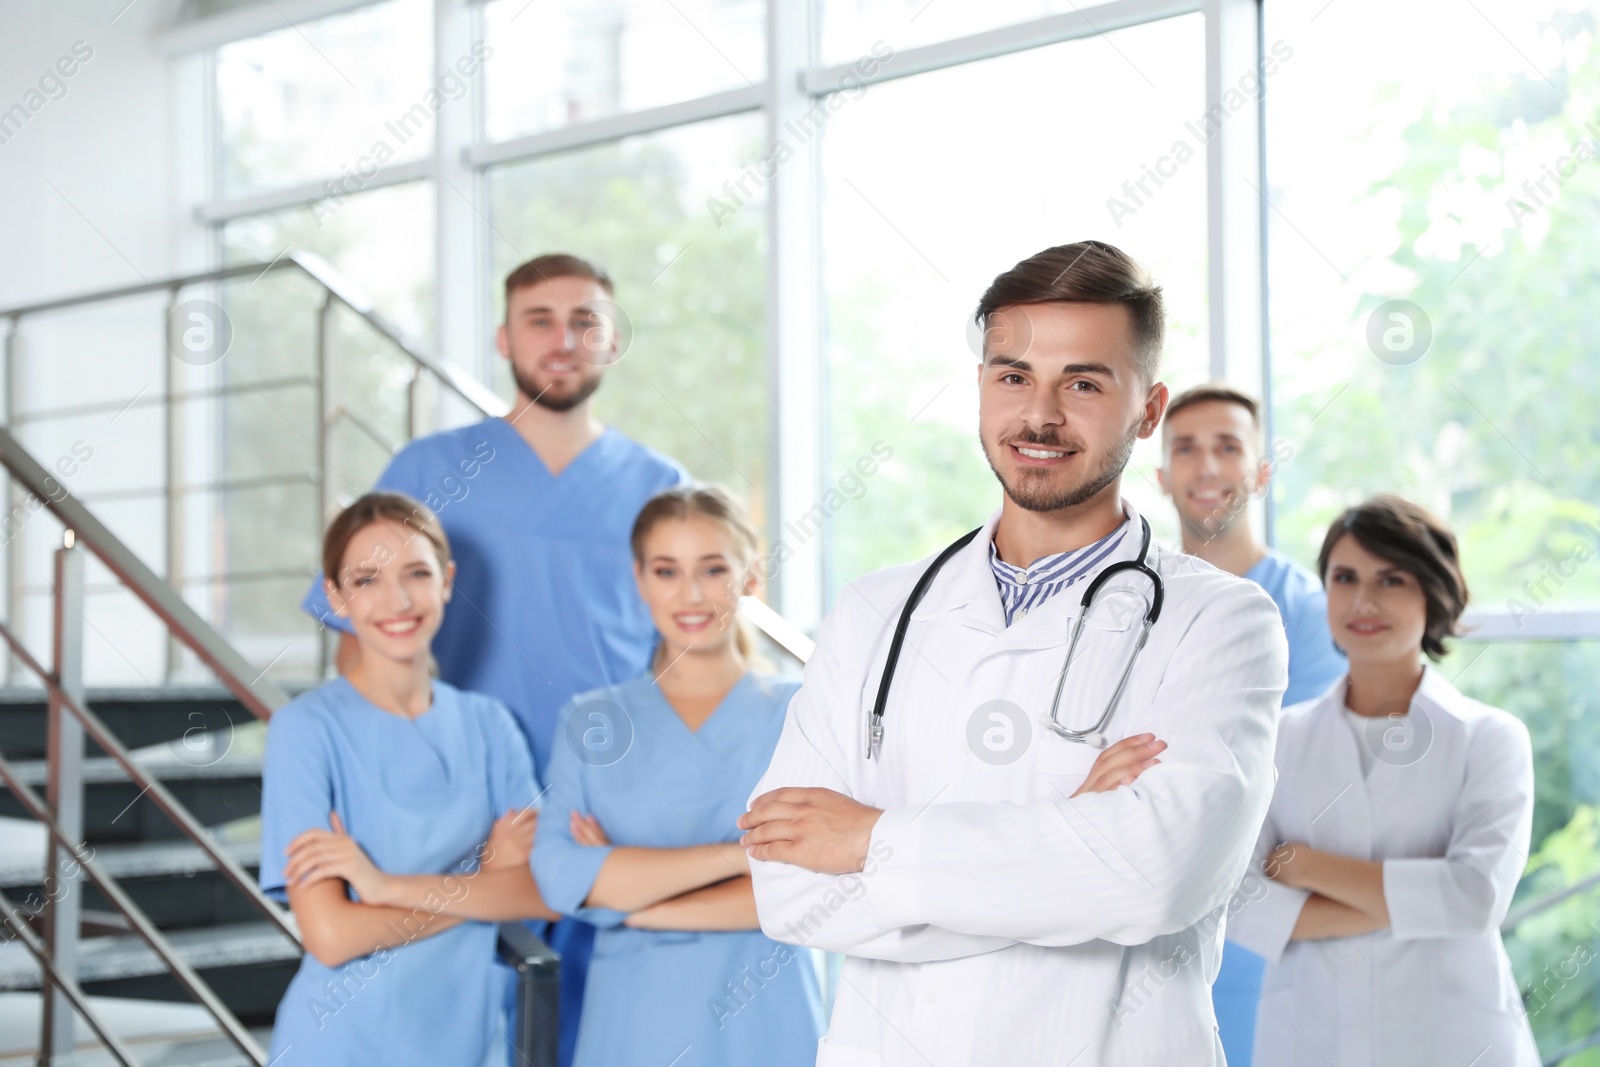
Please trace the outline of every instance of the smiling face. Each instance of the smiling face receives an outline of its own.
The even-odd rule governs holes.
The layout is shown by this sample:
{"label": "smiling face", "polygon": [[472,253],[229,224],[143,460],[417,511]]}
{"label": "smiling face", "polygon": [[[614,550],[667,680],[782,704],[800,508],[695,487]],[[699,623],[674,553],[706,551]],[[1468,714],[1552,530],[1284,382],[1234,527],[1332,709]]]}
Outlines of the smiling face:
{"label": "smiling face", "polygon": [[506,323],[498,330],[497,345],[503,358],[509,361],[520,395],[550,410],[567,411],[584,402],[598,389],[606,369],[618,359],[618,339],[609,294],[598,281],[577,277],[557,277],[513,290],[508,299]]}
{"label": "smiling face", "polygon": [[1047,512],[1078,506],[1103,494],[1115,495],[1136,439],[1149,436],[1158,424],[1168,396],[1164,384],[1145,384],[1139,370],[1129,311],[1119,304],[1053,302],[1000,308],[988,319],[984,361],[980,368],[980,439],[989,462],[1010,500],[1028,511]]}
{"label": "smiling face", "polygon": [[1157,473],[1162,489],[1172,498],[1181,522],[1193,536],[1210,539],[1221,535],[1247,513],[1248,502],[1264,490],[1271,470],[1258,449],[1259,432],[1249,411],[1239,404],[1218,399],[1191,404],[1168,416],[1163,427],[1165,462]]}
{"label": "smiling face", "polygon": [[1353,666],[1401,661],[1414,664],[1420,654],[1427,621],[1427,599],[1416,576],[1364,548],[1354,536],[1346,534],[1329,550],[1325,578],[1329,624],[1334,640],[1346,653]]}
{"label": "smiling face", "polygon": [[397,662],[411,662],[428,655],[431,642],[441,623],[454,573],[454,563],[443,565],[431,541],[396,522],[381,521],[370,523],[353,534],[346,545],[337,583],[325,578],[325,590],[336,612],[350,621],[363,650]]}
{"label": "smiling face", "polygon": [[722,523],[700,514],[683,518],[666,518],[655,523],[643,541],[642,561],[635,562],[635,573],[641,596],[673,657],[688,648],[698,652],[723,652],[735,638],[739,597],[755,593],[758,584],[749,559],[742,558],[728,529]]}

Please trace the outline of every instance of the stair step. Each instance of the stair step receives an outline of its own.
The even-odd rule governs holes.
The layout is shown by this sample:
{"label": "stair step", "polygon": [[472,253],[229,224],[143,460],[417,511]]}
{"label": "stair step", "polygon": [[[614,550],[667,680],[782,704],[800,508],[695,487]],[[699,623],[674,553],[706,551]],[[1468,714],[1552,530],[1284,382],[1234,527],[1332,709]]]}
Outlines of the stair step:
{"label": "stair step", "polygon": [[[165,686],[148,688],[92,687],[85,694],[90,709],[103,720],[123,744],[134,749],[183,738],[196,729],[221,730],[257,721],[229,691],[220,686]],[[0,752],[14,759],[42,758],[46,751],[46,695],[42,689],[31,687],[0,687]],[[89,752],[100,754],[90,741]]]}
{"label": "stair step", "polygon": [[[178,956],[198,971],[297,962],[301,953],[271,923],[263,920],[167,933],[168,938]],[[87,988],[96,984],[166,974],[165,966],[137,933],[86,939],[79,944],[78,979]],[[40,975],[36,962],[20,943],[0,944],[0,991],[39,989]]]}
{"label": "stair step", "polygon": [[[259,814],[261,777],[265,742],[265,724],[253,721],[225,733],[211,733],[185,741],[166,742],[134,751],[136,764],[161,781],[202,824],[212,826]],[[112,758],[102,756],[84,760],[85,802],[84,822],[85,838],[91,843],[181,838],[181,834]],[[13,761],[11,767],[22,782],[42,794],[50,771],[46,760]],[[27,811],[0,783],[0,817],[29,818]]]}
{"label": "stair step", "polygon": [[[233,886],[199,847],[182,840],[99,845],[92,854],[97,866],[113,877],[159,928],[178,929],[252,920],[260,915],[246,895]],[[0,889],[20,907],[37,913],[45,902],[42,834],[37,847],[24,851],[11,849],[0,855]],[[249,819],[249,827],[223,827],[224,839],[219,841],[224,852],[253,876],[259,860],[259,824]],[[83,885],[85,909],[120,914],[92,882]]]}
{"label": "stair step", "polygon": [[[185,877],[215,872],[216,864],[196,845],[183,840],[99,846],[90,857],[98,867],[111,877],[121,882],[145,878],[178,876]],[[42,885],[45,869],[43,853],[27,857],[17,856],[0,857],[0,890]],[[218,841],[226,855],[243,866],[254,868],[259,860],[259,840],[242,839]]]}
{"label": "stair step", "polygon": [[[199,1005],[98,996],[90,996],[91,1008],[142,1064],[152,1067],[241,1067],[249,1062],[221,1033],[209,1014]],[[35,1067],[42,1010],[39,993],[0,993],[0,1067]],[[117,1061],[81,1021],[76,1028],[75,1067],[113,1067]],[[270,1045],[271,1027],[256,1027],[251,1032],[263,1049]]]}
{"label": "stair step", "polygon": [[[180,741],[165,742],[133,751],[134,762],[143,770],[164,781],[260,777],[265,724],[252,723],[232,731],[232,736],[224,740],[218,735],[206,735],[217,739],[187,743]],[[84,759],[83,765],[84,782],[88,785],[111,783],[127,784],[129,779],[119,763],[106,755]],[[41,760],[13,761],[11,765],[24,784],[42,790],[48,778],[48,762]]]}

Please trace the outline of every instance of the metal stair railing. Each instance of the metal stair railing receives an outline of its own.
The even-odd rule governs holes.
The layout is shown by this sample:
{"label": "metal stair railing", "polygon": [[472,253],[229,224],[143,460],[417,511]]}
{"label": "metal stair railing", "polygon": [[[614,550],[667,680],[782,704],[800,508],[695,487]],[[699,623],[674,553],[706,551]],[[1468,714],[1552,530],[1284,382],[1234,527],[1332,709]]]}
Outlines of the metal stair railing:
{"label": "metal stair railing", "polygon": [[[164,393],[111,407],[164,407],[167,455],[174,453],[176,403],[222,397],[264,386],[309,386],[316,392],[318,469],[309,474],[275,478],[225,479],[203,485],[178,484],[169,462],[167,485],[154,490],[116,490],[107,499],[159,495],[167,497],[166,563],[174,581],[164,580],[133,553],[36,461],[13,437],[15,389],[5,389],[5,425],[0,428],[0,465],[66,526],[67,547],[58,550],[55,599],[56,670],[45,670],[12,633],[20,608],[17,556],[9,539],[5,543],[11,585],[9,625],[0,624],[0,636],[23,668],[42,679],[51,697],[51,754],[47,797],[42,808],[2,760],[0,775],[51,831],[53,851],[77,864],[97,882],[189,992],[216,1015],[224,1030],[252,1062],[263,1063],[261,1049],[198,975],[188,971],[162,936],[108,875],[81,862],[84,733],[103,748],[156,804],[278,928],[299,945],[296,933],[283,914],[160,781],[149,775],[84,702],[81,675],[81,546],[86,547],[163,622],[169,634],[167,665],[169,678],[178,663],[177,645],[185,645],[262,721],[287,700],[185,601],[176,582],[182,573],[183,545],[175,502],[185,492],[235,489],[274,482],[310,484],[317,494],[318,539],[329,501],[328,438],[331,427],[344,421],[392,455],[396,446],[360,414],[327,399],[329,318],[336,305],[354,314],[412,364],[405,422],[410,437],[418,434],[417,392],[427,374],[484,417],[505,416],[510,406],[477,380],[430,356],[324,261],[309,253],[293,252],[272,260],[182,275],[147,283],[1,309],[7,328],[3,349],[7,386],[13,381],[20,323],[30,316],[166,292],[169,316],[184,288],[295,270],[316,284],[323,294],[316,311],[315,374],[202,389],[175,390],[169,373]],[[531,1067],[555,1067],[559,955],[519,924],[501,924],[498,954],[520,974],[518,1052]],[[132,1063],[93,1015],[74,980],[73,959],[79,918],[74,896],[55,904],[45,939],[18,934],[40,962],[42,972],[60,999],[47,996],[41,1062],[50,1056],[52,1017],[76,1008],[122,1063]],[[781,650],[804,664],[813,644],[802,631],[758,599],[746,597],[742,603],[746,618]],[[107,405],[82,405],[29,413],[33,422],[93,412]],[[210,579],[224,581],[241,575],[225,572]],[[76,600],[62,595],[76,583]],[[7,923],[20,922],[7,906]],[[56,1037],[71,1033],[56,1024]]]}
{"label": "metal stair railing", "polygon": [[[173,306],[184,288],[281,271],[297,271],[320,287],[324,295],[318,311],[316,374],[198,390],[174,391],[127,404],[85,405],[31,413],[30,419],[54,418],[134,406],[163,405],[169,412],[174,402],[241,393],[259,386],[311,385],[324,394],[328,362],[326,318],[337,303],[358,317],[413,364],[413,386],[427,373],[485,418],[509,414],[509,405],[483,383],[424,351],[422,346],[375,310],[372,302],[320,257],[304,252],[290,252],[273,260],[185,274],[151,282],[0,309],[0,319],[9,323],[3,349],[8,377],[15,362],[15,343],[21,321],[30,316],[106,303],[166,291]],[[745,598],[749,620],[779,647],[804,664],[811,648],[810,638],[758,599]],[[346,421],[392,454],[395,446],[358,414],[341,405],[325,406],[317,448],[326,465],[326,431],[333,421]],[[166,495],[199,490],[223,490],[264,484],[271,479],[253,478],[221,481],[200,486],[166,486]],[[326,504],[327,471],[293,479],[317,485],[320,499]],[[8,431],[15,428],[14,391],[7,388],[4,425]],[[415,388],[408,393],[407,427],[416,436]],[[170,528],[167,555],[169,563],[180,555]],[[43,501],[61,488],[52,478],[49,493],[34,491]],[[120,491],[117,495],[122,500],[141,491]]]}
{"label": "metal stair railing", "polygon": [[1600,871],[1585,877],[1568,886],[1556,890],[1518,907],[1509,913],[1501,926],[1501,933],[1509,933],[1528,919],[1560,904],[1572,897],[1596,888],[1600,888]]}
{"label": "metal stair railing", "polygon": [[12,930],[15,936],[35,959],[48,982],[59,990],[62,995],[94,1031],[119,1063],[126,1065],[137,1065],[131,1053],[102,1022],[89,1005],[86,995],[74,980],[57,969],[48,948],[38,934],[33,931],[22,914],[4,893],[0,891],[0,922]]}
{"label": "metal stair railing", "polygon": [[[1572,898],[1600,887],[1600,871],[1580,878],[1569,885],[1552,891],[1520,906],[1508,913],[1500,928],[1501,934],[1509,934],[1528,920],[1552,909]],[[1600,1027],[1585,1036],[1575,1039],[1542,1059],[1542,1067],[1553,1067],[1583,1052],[1600,1046]]]}
{"label": "metal stair railing", "polygon": [[[411,364],[405,419],[408,436],[415,437],[419,429],[417,395],[425,376],[439,383],[453,395],[484,416],[506,415],[510,406],[481,382],[425,352],[421,345],[375,310],[372,302],[323,259],[307,252],[291,252],[273,260],[189,273],[160,280],[0,309],[0,320],[8,324],[3,346],[5,389],[4,425],[14,432],[19,424],[132,408],[163,407],[167,482],[152,489],[118,489],[106,494],[106,499],[164,498],[167,518],[165,556],[171,583],[181,587],[185,550],[179,505],[185,493],[222,492],[273,485],[309,484],[316,495],[317,540],[332,502],[328,486],[335,484],[328,455],[331,430],[343,422],[390,454],[396,446],[357,412],[329,400],[329,319],[336,306],[347,309]],[[253,279],[275,272],[295,272],[310,280],[323,294],[315,309],[315,369],[313,374],[178,391],[172,382],[170,356],[164,390],[157,394],[122,403],[81,405],[22,413],[15,411],[17,344],[21,322],[32,316],[106,304],[152,294],[167,293],[168,323],[183,290],[245,277]],[[178,452],[180,429],[174,410],[179,402],[222,398],[264,388],[311,387],[317,412],[312,445],[320,459],[310,473],[216,480],[198,484],[182,484],[171,459]],[[18,578],[17,555],[9,538],[4,545],[10,578],[8,619],[18,620],[24,590]],[[166,672],[169,680],[179,667],[177,642],[168,641]],[[247,575],[227,570],[204,577],[207,582],[224,584]],[[296,577],[299,571],[248,572],[249,578]],[[328,662],[332,649],[324,645],[322,660]]]}
{"label": "metal stair railing", "polygon": [[[288,270],[298,271],[319,286],[329,298],[357,315],[413,362],[419,369],[432,375],[463,400],[487,414],[505,414],[509,406],[491,390],[472,377],[424,352],[419,344],[375,310],[372,302],[321,257],[303,251],[288,253],[270,262],[257,262],[185,274],[138,285],[114,288],[0,309],[0,318],[9,320],[14,328],[23,317],[165,292],[174,300],[180,290],[197,285]],[[160,403],[165,398],[157,397],[150,402]]]}
{"label": "metal stair railing", "polygon": [[[179,957],[166,938],[114,879],[98,868],[83,844],[84,740],[89,737],[115,760],[143,792],[298,949],[301,941],[288,917],[161,782],[145,770],[83,701],[83,550],[90,551],[187,646],[252,713],[264,720],[288,699],[274,684],[250,676],[251,666],[173,588],[157,576],[17,443],[8,430],[0,427],[0,466],[44,503],[66,527],[64,545],[55,554],[53,633],[55,662],[51,670],[39,663],[7,625],[0,624],[0,636],[19,662],[42,681],[49,695],[48,800],[41,799],[1,757],[0,777],[24,808],[48,830],[51,839],[44,938],[24,935],[25,919],[7,907],[6,922],[40,962],[45,991],[39,1062],[72,1053],[72,1010],[76,1010],[102,1038],[108,1032],[74,984],[81,911],[77,886],[86,874],[147,944],[178,983],[212,1015],[224,1034],[252,1064],[266,1064],[265,1052],[204,979]],[[121,1063],[132,1064],[125,1048],[110,1040],[106,1046]]]}
{"label": "metal stair railing", "polygon": [[[121,887],[117,881],[100,870],[75,834],[68,834],[52,816],[44,801],[22,781],[8,761],[0,756],[0,778],[34,818],[47,828],[57,851],[65,851],[73,864],[91,879],[134,930],[146,942],[179,984],[212,1015],[229,1040],[254,1064],[264,1065],[265,1051],[209,985],[179,955],[157,927]],[[77,918],[72,909],[60,908],[61,892],[52,885],[47,908],[48,934],[41,944],[43,956],[26,937],[23,941],[40,961],[48,981],[103,1039],[109,1031],[84,1000],[75,983],[69,986],[70,976],[56,966],[63,940],[75,937],[75,931],[62,928]],[[59,1034],[41,1040],[41,1063],[71,1051],[58,1049]],[[21,938],[27,922],[6,906],[7,923]],[[124,1048],[107,1041],[110,1051],[121,1063],[135,1067]],[[65,876],[64,864],[52,864],[47,878],[75,881],[77,876]],[[298,944],[298,939],[277,914],[273,917]],[[45,1011],[46,1028],[50,1026],[51,1012]]]}

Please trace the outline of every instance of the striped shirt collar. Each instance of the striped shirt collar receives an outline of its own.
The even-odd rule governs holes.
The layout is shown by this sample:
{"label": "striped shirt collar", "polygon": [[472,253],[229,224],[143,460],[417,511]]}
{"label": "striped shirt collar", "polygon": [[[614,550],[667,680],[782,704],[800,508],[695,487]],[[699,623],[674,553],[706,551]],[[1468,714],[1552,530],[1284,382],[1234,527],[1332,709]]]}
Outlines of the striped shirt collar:
{"label": "striped shirt collar", "polygon": [[998,588],[1007,626],[1036,608],[1053,596],[1099,568],[1117,548],[1129,529],[1129,520],[1125,521],[1104,537],[1085,547],[1039,558],[1028,568],[1017,567],[1000,560],[992,538],[988,547],[989,562]]}

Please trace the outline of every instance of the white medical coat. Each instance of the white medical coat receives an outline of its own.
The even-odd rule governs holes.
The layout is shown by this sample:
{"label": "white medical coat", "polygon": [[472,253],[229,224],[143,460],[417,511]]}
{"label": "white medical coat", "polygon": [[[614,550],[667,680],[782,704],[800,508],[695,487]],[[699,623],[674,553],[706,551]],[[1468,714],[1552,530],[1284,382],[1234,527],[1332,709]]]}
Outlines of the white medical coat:
{"label": "white medical coat", "polygon": [[1324,697],[1284,710],[1277,743],[1277,785],[1251,870],[1280,842],[1303,842],[1316,849],[1381,863],[1390,929],[1355,937],[1290,942],[1288,938],[1310,892],[1256,879],[1255,891],[1228,923],[1228,937],[1268,959],[1254,1050],[1256,1067],[1313,1064],[1335,1067],[1536,1067],[1540,1063],[1499,931],[1527,859],[1535,792],[1528,730],[1516,717],[1463,696],[1432,666],[1428,666],[1406,715],[1369,721],[1364,736],[1376,757],[1363,778],[1356,735],[1342,715],[1348,683],[1337,684]]}
{"label": "white medical coat", "polygon": [[[1208,990],[1220,958],[1223,913],[1245,869],[1271,794],[1273,746],[1288,653],[1276,607],[1256,585],[1152,544],[1151,565],[1165,578],[1165,603],[1106,731],[1109,741],[1151,730],[1171,747],[1130,787],[1072,798],[1100,751],[1062,738],[1042,726],[1088,576],[1007,627],[987,554],[998,512],[971,543],[951,558],[913,615],[888,701],[881,758],[865,759],[866,729],[895,622],[929,560],[876,572],[850,584],[824,624],[771,765],[755,794],[786,786],[827,787],[882,809],[862,873],[834,877],[775,862],[752,862],[758,914],[769,937],[847,954],[819,1067],[1034,1067],[1224,1063]],[[1107,703],[1143,617],[1117,588],[1149,589],[1149,581],[1124,574],[1112,578],[1086,626],[1060,702],[1063,723],[1087,729]],[[1031,738],[1006,765],[978,758],[972,725],[982,704],[1008,699],[1025,712]],[[1125,502],[1131,529],[1105,565],[1139,554],[1140,518]]]}

